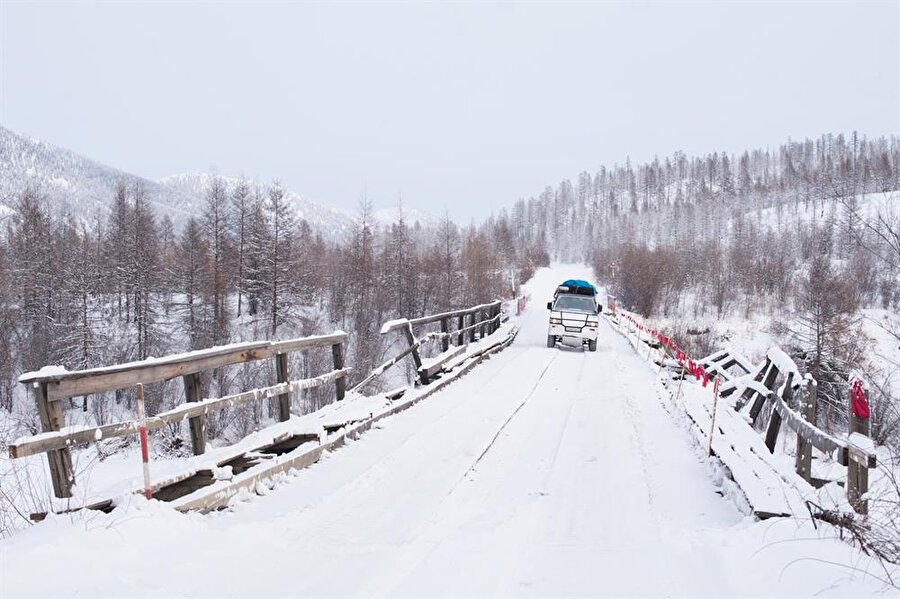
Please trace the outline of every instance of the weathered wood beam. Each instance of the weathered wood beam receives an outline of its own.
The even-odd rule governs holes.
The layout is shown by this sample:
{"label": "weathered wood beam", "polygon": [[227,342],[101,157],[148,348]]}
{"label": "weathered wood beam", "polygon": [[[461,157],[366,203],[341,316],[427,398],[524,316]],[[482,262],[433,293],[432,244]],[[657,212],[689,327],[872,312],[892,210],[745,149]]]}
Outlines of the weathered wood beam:
{"label": "weathered wood beam", "polygon": [[[317,377],[282,383],[267,387],[218,398],[209,398],[198,402],[186,403],[168,411],[146,419],[147,430],[157,430],[185,419],[205,414],[209,411],[233,407],[253,401],[259,401],[287,393],[317,387],[341,377],[345,377],[351,372],[351,368],[344,368]],[[138,422],[122,422],[96,427],[86,427],[78,429],[68,429],[39,435],[13,443],[9,447],[10,458],[19,458],[59,449],[64,449],[71,445],[95,442],[103,439],[138,434]]]}
{"label": "weathered wood beam", "polygon": [[330,334],[276,342],[254,342],[196,351],[178,355],[133,362],[125,364],[79,371],[41,375],[40,371],[23,375],[18,381],[22,383],[34,385],[46,383],[48,401],[56,401],[68,398],[132,387],[138,383],[146,384],[163,381],[225,366],[269,358],[276,354],[327,346],[346,341],[348,336],[344,331]]}
{"label": "weathered wood beam", "polygon": [[418,374],[423,385],[428,384],[429,380],[436,374],[441,371],[448,362],[466,352],[466,346],[457,346],[452,349],[447,350],[440,355],[423,364],[418,370]]}

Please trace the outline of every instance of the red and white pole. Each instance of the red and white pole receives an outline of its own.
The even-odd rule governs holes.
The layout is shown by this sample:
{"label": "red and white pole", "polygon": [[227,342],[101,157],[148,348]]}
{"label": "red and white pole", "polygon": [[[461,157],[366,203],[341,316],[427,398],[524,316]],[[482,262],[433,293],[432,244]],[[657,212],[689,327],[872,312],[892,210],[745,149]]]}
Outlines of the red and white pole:
{"label": "red and white pole", "polygon": [[152,492],[150,480],[149,461],[149,445],[146,424],[146,420],[143,383],[137,383],[137,403],[139,419],[139,432],[143,467],[144,489],[144,494],[147,499],[152,499]]}
{"label": "red and white pole", "polygon": [[718,375],[715,376],[713,390],[714,396],[712,408],[711,422],[709,439],[708,450],[708,456],[712,456],[712,445],[715,428],[717,405],[719,397],[719,393],[720,379]]}

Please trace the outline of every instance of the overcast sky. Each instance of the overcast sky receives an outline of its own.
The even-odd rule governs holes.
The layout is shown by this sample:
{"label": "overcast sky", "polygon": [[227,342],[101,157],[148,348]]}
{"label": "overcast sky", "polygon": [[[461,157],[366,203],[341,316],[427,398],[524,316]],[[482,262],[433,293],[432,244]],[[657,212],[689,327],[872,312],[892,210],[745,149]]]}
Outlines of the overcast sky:
{"label": "overcast sky", "polygon": [[0,125],[73,150],[110,165],[154,179],[173,173],[206,170],[280,180],[302,195],[353,210],[365,192],[380,206],[393,205],[399,192],[407,204],[437,213],[446,207],[459,222],[480,217],[567,178],[630,158],[638,162],[674,152],[735,151],[828,132],[900,133],[900,2],[710,3],[446,4],[170,3],[20,3],[0,0]]}

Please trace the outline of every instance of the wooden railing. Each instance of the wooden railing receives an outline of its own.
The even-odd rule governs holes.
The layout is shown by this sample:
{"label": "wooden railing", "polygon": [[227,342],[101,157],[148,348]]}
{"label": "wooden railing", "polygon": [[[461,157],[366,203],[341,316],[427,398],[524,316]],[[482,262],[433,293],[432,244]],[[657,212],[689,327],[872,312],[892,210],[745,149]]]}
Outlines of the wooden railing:
{"label": "wooden railing", "polygon": [[[502,302],[500,300],[463,309],[411,319],[401,319],[388,322],[381,328],[381,334],[385,335],[398,330],[403,333],[409,345],[398,355],[375,369],[372,374],[357,385],[359,389],[404,357],[411,355],[422,384],[428,384],[430,378],[436,374],[445,362],[458,355],[458,351],[450,350],[451,344],[462,347],[468,342],[473,342],[495,332],[500,327]],[[423,344],[431,339],[440,340],[443,353],[425,364],[422,359],[420,349]],[[440,330],[427,333],[417,338],[415,334],[415,329],[439,323]]]}
{"label": "wooden railing", "polygon": [[[722,397],[738,396],[734,404],[735,411],[745,413],[751,425],[755,427],[766,406],[770,406],[769,417],[765,431],[765,444],[770,453],[775,452],[779,435],[783,424],[796,433],[797,445],[795,459],[795,472],[808,483],[815,483],[812,474],[812,448],[816,449],[847,468],[847,494],[850,505],[859,513],[868,514],[868,502],[863,498],[868,489],[868,470],[877,467],[874,446],[868,438],[868,422],[861,420],[851,413],[849,434],[846,439],[835,437],[816,426],[817,383],[811,375],[802,376],[793,360],[777,347],[769,348],[763,363],[752,369],[745,358],[726,350],[714,353],[700,362],[723,380],[720,392]],[[735,366],[743,373],[733,378],[728,369]],[[791,404],[797,405],[800,411],[790,408]]]}
{"label": "wooden railing", "polygon": [[[71,497],[74,478],[69,447],[74,444],[90,443],[111,437],[137,434],[137,422],[124,422],[94,427],[66,427],[63,399],[130,388],[137,385],[164,381],[182,377],[187,403],[147,419],[147,428],[153,430],[188,418],[194,455],[204,454],[207,446],[207,412],[270,398],[278,398],[279,421],[286,421],[290,416],[290,398],[292,392],[334,382],[337,401],[343,399],[346,387],[346,378],[350,370],[344,366],[343,345],[349,337],[344,331],[330,334],[282,341],[245,343],[113,366],[72,372],[45,370],[24,374],[18,381],[32,388],[44,433],[30,438],[16,441],[9,448],[9,455],[14,458],[47,452],[54,493],[59,498]],[[201,373],[230,365],[262,360],[274,357],[277,384],[228,396],[205,399],[201,397]],[[328,346],[332,349],[333,370],[313,378],[290,381],[288,375],[288,354]]]}

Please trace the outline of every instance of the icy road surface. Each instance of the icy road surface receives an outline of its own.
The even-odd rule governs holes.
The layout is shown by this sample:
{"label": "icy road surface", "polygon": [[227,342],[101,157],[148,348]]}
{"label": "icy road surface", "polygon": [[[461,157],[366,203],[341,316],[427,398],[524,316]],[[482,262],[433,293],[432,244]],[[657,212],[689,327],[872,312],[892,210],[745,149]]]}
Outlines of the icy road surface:
{"label": "icy road surface", "polygon": [[798,521],[753,522],[717,492],[713,471],[677,416],[664,407],[654,372],[607,323],[602,324],[598,352],[546,348],[547,302],[556,284],[568,278],[591,278],[584,266],[540,270],[529,286],[533,297],[515,344],[432,398],[397,416],[307,470],[280,479],[271,492],[237,504],[229,511],[208,516],[176,514],[166,506],[136,498],[132,505],[112,513],[55,518],[0,544],[0,596],[27,595],[451,595],[753,595],[866,594],[886,590],[876,579],[840,565],[847,564],[884,575],[845,545]]}

